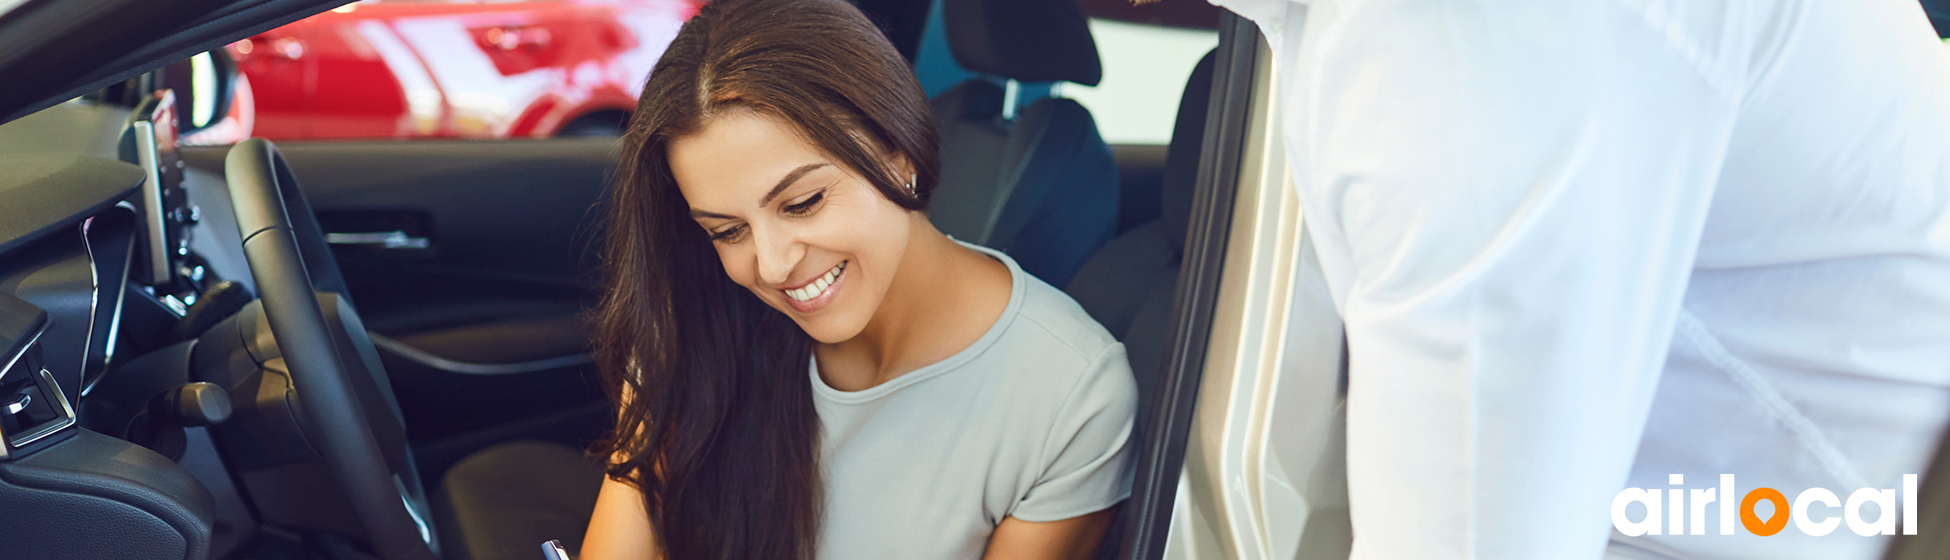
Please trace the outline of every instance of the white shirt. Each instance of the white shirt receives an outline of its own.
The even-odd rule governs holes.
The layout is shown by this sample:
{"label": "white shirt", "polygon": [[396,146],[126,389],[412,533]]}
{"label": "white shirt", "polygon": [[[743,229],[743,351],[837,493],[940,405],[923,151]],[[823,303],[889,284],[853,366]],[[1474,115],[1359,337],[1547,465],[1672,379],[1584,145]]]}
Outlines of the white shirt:
{"label": "white shirt", "polygon": [[980,558],[995,527],[1007,516],[1034,522],[1057,521],[1103,510],[1130,496],[1134,453],[1130,444],[1138,391],[1122,346],[1065,294],[1022,271],[1012,259],[994,250],[963,244],[1008,264],[1013,288],[1005,311],[976,343],[950,357],[865,390],[849,392],[832,388],[819,376],[816,361],[809,375],[822,428],[821,451],[826,503],[819,557],[825,559],[973,560]]}
{"label": "white shirt", "polygon": [[[1615,557],[1874,558],[1888,539],[1858,537],[1844,525],[1827,537],[1802,536],[1793,523],[1774,537],[1718,535],[1720,501],[1706,507],[1705,535],[1626,537],[1611,530],[1610,505],[1622,487],[1668,490],[1667,475],[1684,474],[1686,489],[1714,488],[1722,472],[1739,477],[1733,503],[1756,486],[1777,488],[1791,500],[1806,487],[1824,487],[1844,498],[1860,487],[1900,490],[1902,474],[1922,474],[1950,412],[1950,64],[1915,0],[1543,0],[1527,2],[1404,0],[1216,0],[1259,24],[1273,47],[1285,138],[1303,211],[1347,332],[1350,356],[1347,430],[1354,559],[1582,559]],[[1814,519],[1842,515],[1841,508],[1821,508]]]}

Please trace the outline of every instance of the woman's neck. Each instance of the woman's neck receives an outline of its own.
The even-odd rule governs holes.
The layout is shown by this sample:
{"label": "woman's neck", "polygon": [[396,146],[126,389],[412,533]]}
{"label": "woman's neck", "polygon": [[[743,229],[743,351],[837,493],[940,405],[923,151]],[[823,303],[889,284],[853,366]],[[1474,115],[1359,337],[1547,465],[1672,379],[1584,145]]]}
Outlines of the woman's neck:
{"label": "woman's neck", "polygon": [[816,347],[822,378],[832,387],[846,391],[858,391],[884,383],[902,374],[945,359],[970,346],[988,331],[1006,308],[1011,290],[1010,274],[1005,264],[961,245],[935,229],[919,211],[910,217],[915,221],[896,275],[876,312],[859,334],[848,340]]}

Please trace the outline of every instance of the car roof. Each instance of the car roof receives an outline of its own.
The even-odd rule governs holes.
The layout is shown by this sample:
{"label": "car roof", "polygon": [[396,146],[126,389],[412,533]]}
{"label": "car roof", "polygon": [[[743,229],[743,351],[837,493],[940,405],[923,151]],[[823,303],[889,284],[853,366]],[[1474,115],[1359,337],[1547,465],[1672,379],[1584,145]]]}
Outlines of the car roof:
{"label": "car roof", "polygon": [[0,89],[0,124],[169,64],[346,3],[351,0],[26,0],[0,15],[0,82],[10,86]]}

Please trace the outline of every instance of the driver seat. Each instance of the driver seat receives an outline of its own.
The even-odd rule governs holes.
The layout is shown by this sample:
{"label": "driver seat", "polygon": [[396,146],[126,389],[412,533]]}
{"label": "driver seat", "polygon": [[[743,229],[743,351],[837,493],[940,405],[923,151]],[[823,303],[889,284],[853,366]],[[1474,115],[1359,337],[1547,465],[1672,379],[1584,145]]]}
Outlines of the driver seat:
{"label": "driver seat", "polygon": [[444,560],[532,560],[542,558],[540,544],[557,539],[572,553],[578,552],[604,478],[603,464],[575,448],[560,443],[526,440],[499,444],[471,455],[446,472],[432,499]]}

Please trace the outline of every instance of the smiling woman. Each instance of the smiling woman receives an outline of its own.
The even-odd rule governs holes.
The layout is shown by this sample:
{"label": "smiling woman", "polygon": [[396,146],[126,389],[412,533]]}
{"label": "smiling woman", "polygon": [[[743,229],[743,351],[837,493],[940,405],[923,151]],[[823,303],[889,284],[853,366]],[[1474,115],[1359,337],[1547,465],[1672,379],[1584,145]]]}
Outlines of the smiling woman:
{"label": "smiling woman", "polygon": [[617,427],[597,451],[611,460],[581,558],[1083,558],[1095,549],[1116,505],[1129,494],[1135,387],[1122,346],[1063,293],[1029,275],[1002,253],[956,241],[935,229],[924,212],[939,175],[938,141],[925,97],[905,61],[863,15],[839,0],[726,0],[706,5],[681,31],[653,72],[629,129],[609,217],[607,293],[598,314],[597,359],[620,412]]}

